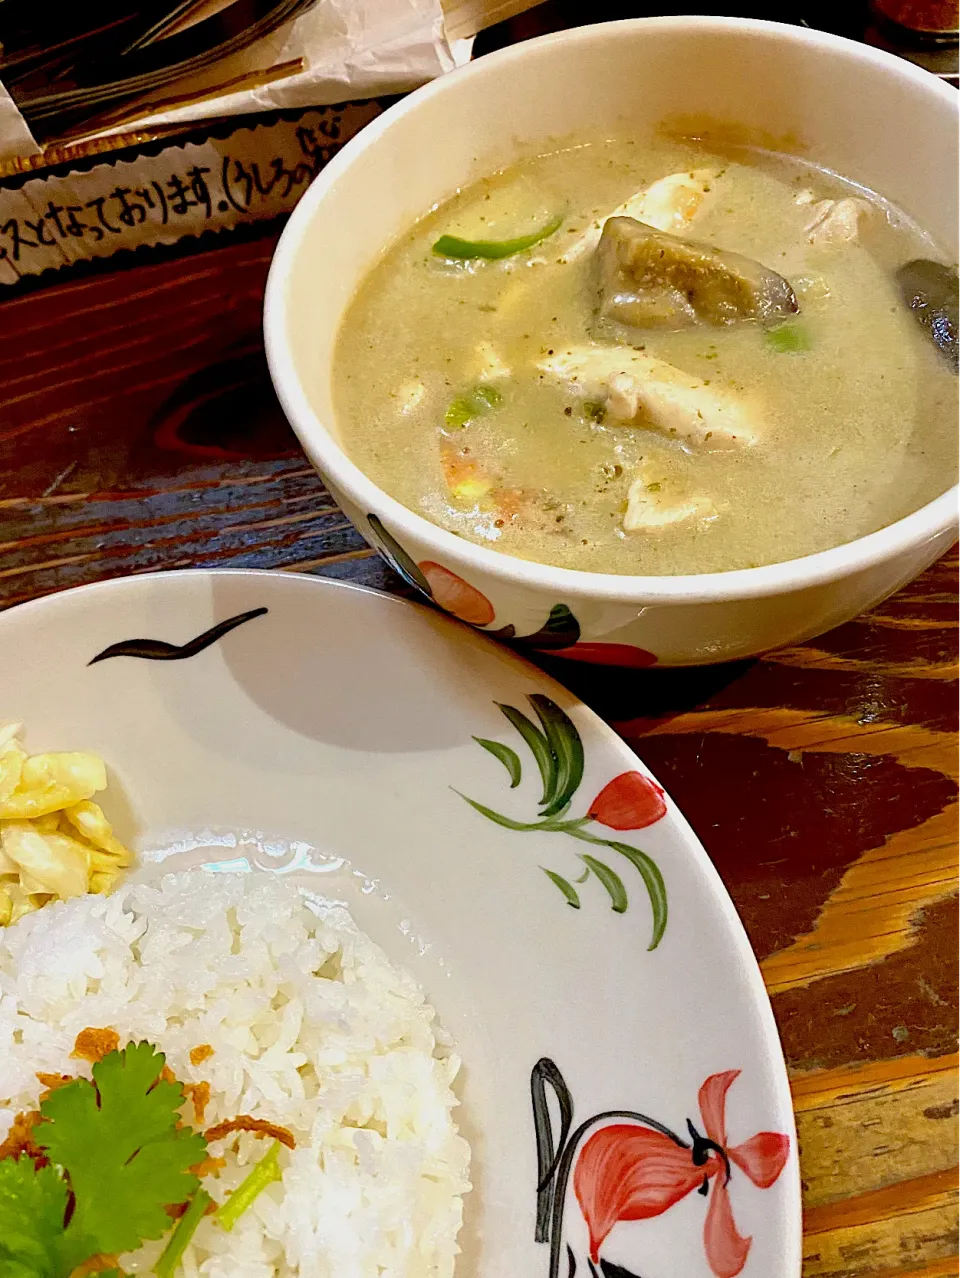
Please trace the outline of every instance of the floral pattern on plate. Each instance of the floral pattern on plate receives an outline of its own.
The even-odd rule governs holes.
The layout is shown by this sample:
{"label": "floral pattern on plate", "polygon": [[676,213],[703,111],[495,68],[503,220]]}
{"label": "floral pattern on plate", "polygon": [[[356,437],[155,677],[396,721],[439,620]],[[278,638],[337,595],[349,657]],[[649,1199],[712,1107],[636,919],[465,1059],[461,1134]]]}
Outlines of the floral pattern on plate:
{"label": "floral pattern on plate", "polygon": [[[766,1189],[775,1184],[790,1154],[789,1136],[765,1130],[734,1146],[728,1142],[725,1111],[727,1092],[742,1071],[729,1070],[710,1075],[699,1089],[698,1100],[702,1132],[687,1118],[686,1140],[658,1121],[635,1111],[610,1111],[592,1116],[571,1132],[574,1109],[571,1093],[555,1063],[543,1057],[532,1070],[531,1089],[538,1162],[536,1240],[550,1245],[549,1278],[559,1278],[561,1261],[565,1253],[567,1278],[576,1278],[581,1262],[564,1232],[565,1199],[572,1172],[574,1195],[586,1225],[589,1240],[585,1271],[593,1278],[640,1278],[639,1274],[604,1259],[600,1250],[619,1222],[636,1222],[659,1216],[693,1192],[708,1198],[702,1236],[707,1263],[714,1278],[737,1278],[747,1264],[753,1238],[740,1235],[733,1216],[728,1187],[734,1168],[743,1172],[757,1188]],[[546,1088],[551,1088],[559,1107],[560,1129],[555,1139]]]}
{"label": "floral pattern on plate", "polygon": [[[498,707],[529,749],[541,776],[542,791],[536,820],[520,821],[463,794],[465,801],[488,819],[510,830],[560,833],[595,847],[614,851],[639,872],[648,893],[653,917],[652,935],[648,949],[657,948],[667,923],[667,897],[664,881],[656,862],[638,847],[602,837],[586,828],[593,822],[617,831],[642,829],[660,820],[667,812],[663,789],[637,770],[623,772],[607,783],[593,800],[584,816],[571,818],[568,814],[583,778],[585,758],[581,736],[571,719],[553,700],[539,693],[527,696],[539,724],[514,706],[498,703]],[[581,908],[578,887],[593,877],[607,891],[613,912],[624,913],[630,904],[626,887],[618,872],[605,860],[585,851],[577,853],[584,869],[573,882],[551,868],[541,867],[573,909]],[[475,736],[474,740],[504,765],[510,779],[510,789],[516,788],[522,777],[522,762],[516,750],[502,742]]]}

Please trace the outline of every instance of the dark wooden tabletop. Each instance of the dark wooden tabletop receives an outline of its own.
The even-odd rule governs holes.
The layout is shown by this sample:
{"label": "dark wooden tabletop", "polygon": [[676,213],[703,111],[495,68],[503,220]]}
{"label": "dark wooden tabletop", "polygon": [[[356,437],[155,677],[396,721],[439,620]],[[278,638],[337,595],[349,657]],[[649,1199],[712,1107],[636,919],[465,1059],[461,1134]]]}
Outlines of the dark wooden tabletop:
{"label": "dark wooden tabletop", "polygon": [[[623,672],[543,659],[541,664],[583,697],[633,745],[672,793],[715,861],[746,924],[771,994],[793,1083],[800,1135],[805,1202],[805,1278],[939,1278],[957,1274],[957,623],[955,551],[876,610],[817,640],[749,662],[690,671]],[[260,337],[261,296],[276,232],[258,238],[62,283],[0,301],[0,605],[11,605],[68,587],[124,574],[184,567],[262,567],[324,575],[405,593],[405,587],[367,547],[325,491],[286,425],[270,388]]]}

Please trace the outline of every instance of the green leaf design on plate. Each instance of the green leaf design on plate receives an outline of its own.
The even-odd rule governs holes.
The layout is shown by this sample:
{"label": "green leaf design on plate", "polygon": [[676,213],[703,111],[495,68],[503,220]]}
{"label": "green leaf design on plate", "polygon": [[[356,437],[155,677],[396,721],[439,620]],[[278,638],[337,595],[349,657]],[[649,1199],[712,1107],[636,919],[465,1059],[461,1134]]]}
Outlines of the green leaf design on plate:
{"label": "green leaf design on plate", "polygon": [[652,935],[648,950],[655,949],[664,935],[668,917],[668,906],[666,888],[662,875],[655,861],[639,849],[628,844],[613,840],[606,840],[590,834],[580,828],[567,828],[566,832],[574,837],[597,846],[607,847],[624,856],[641,874],[649,897],[653,918]]}
{"label": "green leaf design on plate", "polygon": [[543,787],[540,804],[547,803],[554,790],[557,763],[548,745],[546,736],[520,711],[513,706],[497,703],[500,710],[521,736],[531,751],[539,769]]}
{"label": "green leaf design on plate", "polygon": [[525,831],[541,828],[540,822],[528,823],[520,822],[501,814],[458,791],[454,791],[477,811],[497,824],[509,829]]}
{"label": "green leaf design on plate", "polygon": [[412,558],[387,530],[378,516],[372,513],[367,513],[367,522],[379,546],[399,574],[411,585],[430,598],[434,596],[428,581]]}
{"label": "green leaf design on plate", "polygon": [[541,694],[531,694],[529,699],[541,723],[546,743],[555,763],[552,789],[541,812],[542,817],[549,817],[566,807],[579,787],[584,772],[584,750],[578,730],[569,717],[549,698]]}
{"label": "green leaf design on plate", "polygon": [[663,936],[668,921],[668,905],[666,889],[662,874],[654,860],[640,849],[627,844],[609,840],[606,845],[618,852],[629,860],[641,874],[647,890],[653,915],[653,929],[648,951],[656,948]]}
{"label": "green leaf design on plate", "polygon": [[579,896],[572,884],[561,875],[544,867],[540,867],[547,876],[561,891],[569,904],[572,908],[579,909],[580,905]]}
{"label": "green leaf design on plate", "polygon": [[602,884],[610,896],[613,912],[624,913],[629,905],[626,890],[621,879],[609,866],[588,854],[581,854],[581,859]]}
{"label": "green leaf design on plate", "polygon": [[[585,828],[596,819],[589,814],[571,818],[566,815],[583,780],[586,754],[580,733],[570,717],[550,698],[536,692],[527,696],[541,726],[512,705],[495,703],[531,750],[540,774],[542,789],[537,820],[527,822],[516,820],[456,791],[476,812],[504,828],[523,832],[562,833],[596,847],[611,849],[626,858],[643,879],[652,911],[652,932],[648,950],[654,950],[663,938],[668,918],[667,892],[662,874],[654,859],[637,847],[588,832]],[[579,854],[586,870],[573,881],[583,885],[592,874],[606,889],[614,912],[625,913],[629,903],[627,890],[619,874],[610,865],[587,853]],[[518,753],[504,743],[474,736],[474,740],[502,763],[510,778],[511,789],[521,781],[522,765]],[[574,884],[560,874],[540,866],[573,908],[580,908],[580,897]]]}
{"label": "green leaf design on plate", "polygon": [[488,739],[481,738],[474,736],[474,740],[503,764],[509,774],[511,783],[510,788],[514,788],[519,784],[522,774],[522,765],[519,757],[513,749],[502,743]]}

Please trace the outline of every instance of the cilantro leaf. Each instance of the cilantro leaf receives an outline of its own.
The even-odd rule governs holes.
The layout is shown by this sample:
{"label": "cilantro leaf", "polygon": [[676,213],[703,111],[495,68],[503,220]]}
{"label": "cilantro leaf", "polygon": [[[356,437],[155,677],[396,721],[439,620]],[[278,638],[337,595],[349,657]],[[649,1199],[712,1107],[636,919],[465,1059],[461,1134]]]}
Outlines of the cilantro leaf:
{"label": "cilantro leaf", "polygon": [[0,1278],[38,1278],[42,1274],[44,1278],[50,1271],[45,1269],[41,1270],[35,1268],[33,1262],[28,1262],[14,1257],[4,1249],[0,1254]]}
{"label": "cilantro leaf", "polygon": [[65,1235],[64,1222],[69,1190],[57,1169],[49,1165],[37,1171],[29,1157],[0,1159],[0,1278],[64,1278],[93,1251],[80,1237],[68,1240]]}
{"label": "cilantro leaf", "polygon": [[184,1202],[194,1194],[200,1181],[187,1169],[203,1159],[207,1145],[202,1135],[190,1129],[177,1127],[183,1096],[181,1085],[159,1079],[166,1058],[149,1043],[141,1042],[110,1053],[93,1066],[93,1084],[81,1078],[54,1090],[40,1105],[43,1121],[35,1130],[35,1141],[67,1174],[76,1203],[66,1234],[69,1240],[83,1238],[93,1242],[84,1254],[118,1254],[136,1249],[143,1241],[160,1238],[171,1226],[164,1205]]}
{"label": "cilantro leaf", "polygon": [[[32,1265],[12,1257],[4,1251],[0,1256],[0,1278],[38,1278],[39,1271]],[[45,1276],[47,1271],[43,1271]]]}

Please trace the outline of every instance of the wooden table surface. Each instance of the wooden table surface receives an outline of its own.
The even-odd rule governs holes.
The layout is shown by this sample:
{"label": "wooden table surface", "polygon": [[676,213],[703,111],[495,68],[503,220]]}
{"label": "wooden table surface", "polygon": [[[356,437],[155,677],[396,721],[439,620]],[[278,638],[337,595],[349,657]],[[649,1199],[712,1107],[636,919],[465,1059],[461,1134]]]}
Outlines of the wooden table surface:
{"label": "wooden table surface", "polygon": [[[875,611],[817,640],[752,661],[690,671],[621,672],[543,658],[541,664],[583,697],[636,748],[682,807],[719,869],[744,920],[770,991],[791,1076],[800,1134],[805,1206],[805,1278],[937,1278],[957,1274],[957,620],[955,551]],[[293,439],[270,389],[260,336],[261,295],[276,233],[0,299],[0,606],[121,574],[185,567],[264,567],[325,575],[405,593],[405,587],[368,548],[334,504]]]}

